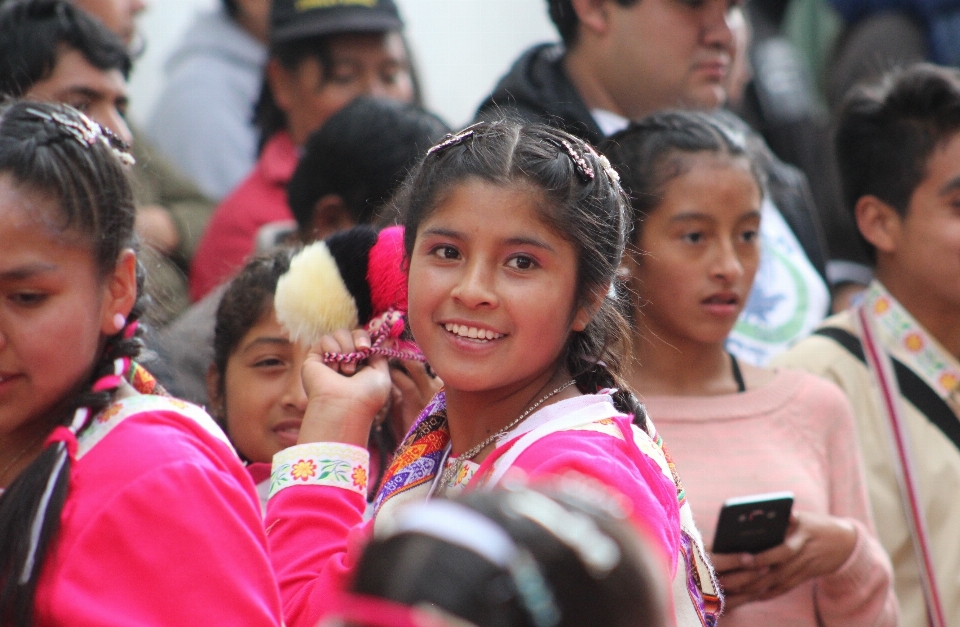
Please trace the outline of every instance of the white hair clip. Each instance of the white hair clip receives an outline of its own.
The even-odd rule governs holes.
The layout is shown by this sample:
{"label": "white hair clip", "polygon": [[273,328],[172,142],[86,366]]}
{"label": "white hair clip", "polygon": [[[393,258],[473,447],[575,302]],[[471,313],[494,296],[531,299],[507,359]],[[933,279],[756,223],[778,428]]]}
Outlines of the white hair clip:
{"label": "white hair clip", "polygon": [[25,111],[37,117],[55,124],[67,133],[82,146],[86,148],[92,147],[98,141],[103,143],[114,155],[120,162],[127,166],[131,166],[136,163],[125,142],[115,134],[92,120],[80,111],[75,111],[75,118],[66,115],[55,111],[51,113],[28,107]]}

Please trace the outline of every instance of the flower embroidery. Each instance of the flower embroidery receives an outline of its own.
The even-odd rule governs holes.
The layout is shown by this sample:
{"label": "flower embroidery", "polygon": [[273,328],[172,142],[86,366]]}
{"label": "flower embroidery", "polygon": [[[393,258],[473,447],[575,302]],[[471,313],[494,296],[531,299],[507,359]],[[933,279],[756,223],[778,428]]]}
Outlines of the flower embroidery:
{"label": "flower embroidery", "polygon": [[874,305],[874,310],[876,314],[880,315],[885,313],[890,309],[890,304],[888,300],[884,297],[879,297],[876,301]]}
{"label": "flower embroidery", "polygon": [[294,464],[291,470],[291,473],[294,479],[305,481],[315,476],[317,468],[313,461],[301,459]]}
{"label": "flower embroidery", "polygon": [[958,385],[960,385],[960,377],[953,373],[948,372],[941,375],[940,380],[940,384],[947,390],[952,391],[958,388]]}
{"label": "flower embroidery", "polygon": [[924,341],[921,335],[915,332],[911,332],[905,336],[903,342],[906,349],[915,353],[921,351],[924,347]]}
{"label": "flower embroidery", "polygon": [[351,476],[354,486],[361,489],[366,487],[367,483],[367,474],[366,470],[361,464],[353,468]]}
{"label": "flower embroidery", "polygon": [[115,416],[121,412],[122,406],[119,404],[112,404],[108,409],[101,413],[97,420],[100,423],[105,423]]}
{"label": "flower embroidery", "polygon": [[469,468],[465,462],[464,464],[460,469],[457,476],[454,480],[453,485],[456,486],[463,484],[469,481],[472,477],[474,473],[473,469]]}

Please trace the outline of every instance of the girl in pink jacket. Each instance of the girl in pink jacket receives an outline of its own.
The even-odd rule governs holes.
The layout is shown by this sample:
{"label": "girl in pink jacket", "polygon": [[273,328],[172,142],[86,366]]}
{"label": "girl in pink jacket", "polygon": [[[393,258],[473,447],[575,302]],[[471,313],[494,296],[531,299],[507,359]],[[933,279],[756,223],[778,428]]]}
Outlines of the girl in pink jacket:
{"label": "girl in pink jacket", "polygon": [[[421,351],[446,386],[421,415],[395,455],[374,502],[374,519],[365,525],[363,515],[368,473],[367,438],[371,422],[390,391],[387,356],[395,355],[382,326],[372,331],[338,331],[317,339],[302,369],[308,404],[297,445],[275,455],[266,524],[288,626],[311,626],[329,610],[334,591],[343,587],[356,561],[356,547],[372,530],[386,529],[404,504],[458,492],[466,486],[495,486],[512,472],[534,477],[576,470],[619,492],[635,520],[650,529],[657,548],[669,557],[678,625],[714,625],[720,597],[686,502],[658,436],[636,399],[620,385],[621,340],[627,336],[616,275],[629,225],[627,200],[609,163],[574,136],[543,126],[502,121],[478,124],[448,138],[430,150],[406,182],[399,201],[405,216],[405,264],[408,269],[409,328]],[[343,320],[356,319],[347,308]]]}

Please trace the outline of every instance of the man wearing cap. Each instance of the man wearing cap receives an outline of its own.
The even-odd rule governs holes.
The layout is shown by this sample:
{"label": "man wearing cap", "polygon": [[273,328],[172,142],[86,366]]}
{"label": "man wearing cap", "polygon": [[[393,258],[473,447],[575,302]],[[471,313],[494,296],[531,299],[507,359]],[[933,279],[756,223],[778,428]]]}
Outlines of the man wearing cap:
{"label": "man wearing cap", "polygon": [[260,155],[253,172],[219,205],[198,247],[191,268],[191,297],[196,301],[233,274],[254,249],[257,230],[268,223],[292,219],[284,190],[295,168],[300,150],[310,132],[359,95],[373,95],[411,103],[416,95],[402,32],[403,24],[393,0],[273,0],[270,16],[270,48],[262,93],[256,109],[256,122],[260,132]]}

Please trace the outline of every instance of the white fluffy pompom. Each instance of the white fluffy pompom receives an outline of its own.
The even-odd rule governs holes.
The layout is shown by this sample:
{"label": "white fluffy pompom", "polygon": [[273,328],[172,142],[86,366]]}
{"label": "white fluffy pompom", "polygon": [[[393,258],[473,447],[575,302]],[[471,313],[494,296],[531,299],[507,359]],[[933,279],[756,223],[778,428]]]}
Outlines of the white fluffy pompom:
{"label": "white fluffy pompom", "polygon": [[275,310],[278,321],[289,331],[292,340],[307,346],[312,345],[322,336],[338,329],[352,329],[358,326],[358,311],[354,300],[342,279],[335,260],[323,241],[308,245],[292,259],[289,270],[278,280],[274,301]]}

